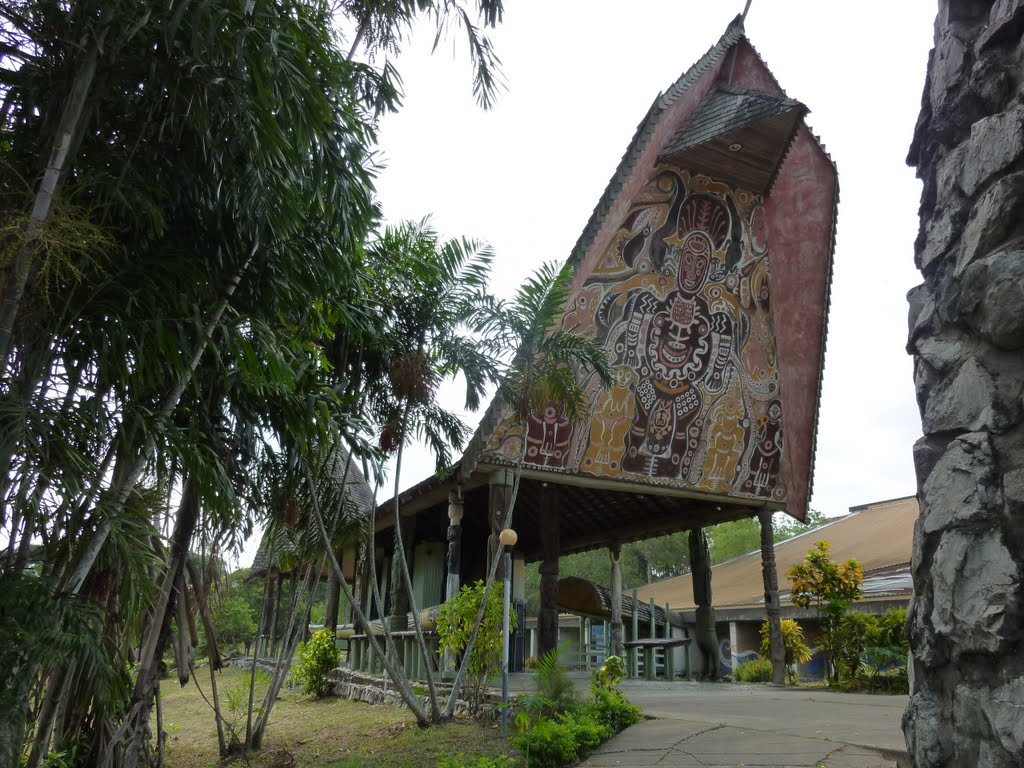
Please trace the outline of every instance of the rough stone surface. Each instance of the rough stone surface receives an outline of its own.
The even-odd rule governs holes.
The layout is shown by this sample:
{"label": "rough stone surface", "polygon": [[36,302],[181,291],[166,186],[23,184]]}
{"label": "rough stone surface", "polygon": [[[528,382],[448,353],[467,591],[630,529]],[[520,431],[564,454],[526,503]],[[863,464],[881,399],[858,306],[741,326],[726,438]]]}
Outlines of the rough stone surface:
{"label": "rough stone surface", "polygon": [[985,716],[993,733],[997,737],[1002,748],[1008,753],[1012,753],[1024,743],[1024,677],[1019,677],[991,691],[990,695],[981,698],[981,709]]}
{"label": "rough stone surface", "polygon": [[931,624],[935,631],[949,639],[956,654],[976,652],[999,653],[1007,651],[1019,628],[1015,624],[1019,594],[1018,568],[1010,552],[1002,543],[998,532],[988,531],[973,533],[952,529],[943,534],[935,553],[931,573],[933,581],[933,604]]}
{"label": "rough stone surface", "polygon": [[1024,248],[1017,247],[1000,251],[970,265],[963,274],[958,311],[971,328],[986,341],[1002,349],[1017,350],[1024,346],[1024,314],[1018,310],[1024,305]]}
{"label": "rough stone surface", "polygon": [[958,366],[951,366],[947,376],[933,376],[932,373],[943,373],[927,365],[927,361],[919,355],[917,384],[919,404],[923,404],[923,425],[926,433],[987,430],[1004,431],[1014,424],[1020,410],[1018,391],[1014,381],[1002,379],[985,368],[978,357],[969,358]]}
{"label": "rough stone surface", "polygon": [[915,594],[907,617],[912,650],[910,701],[903,720],[908,751],[918,768],[1011,768],[1024,764],[1024,461],[1024,0],[939,0],[935,48],[930,56],[922,108],[908,160],[923,181],[920,230],[915,246],[915,258],[925,283],[909,293],[909,351],[915,356],[914,376],[924,435],[913,448],[923,515],[915,530],[912,570]]}
{"label": "rough stone surface", "polygon": [[1024,228],[1024,219],[1020,215],[1024,202],[1024,171],[997,179],[975,204],[962,236],[955,272],[961,274],[974,261],[984,257],[1003,244],[1019,236]]}
{"label": "rough stone surface", "polygon": [[983,184],[995,175],[1011,166],[1024,151],[1024,106],[980,120],[972,126],[970,140],[964,144],[966,152],[956,154],[964,156],[959,184],[964,193],[969,196],[976,194]]}
{"label": "rough stone surface", "polygon": [[1002,503],[998,476],[993,465],[993,453],[990,439],[987,432],[964,434],[955,439],[935,465],[924,484],[924,496],[935,501],[933,505],[922,507],[923,533],[940,531],[958,524],[981,521],[987,516],[997,515],[1001,511]]}
{"label": "rough stone surface", "polygon": [[[380,705],[406,706],[403,700],[388,677],[350,670],[346,668],[337,668],[330,673],[333,696]],[[492,709],[502,702],[500,694],[488,693],[483,698],[485,710],[493,714],[498,710]],[[461,700],[456,703],[455,715],[460,716],[470,716],[471,712],[468,702]],[[435,683],[439,696],[446,700],[452,688],[449,684]],[[429,697],[420,696],[424,707],[429,707]]]}

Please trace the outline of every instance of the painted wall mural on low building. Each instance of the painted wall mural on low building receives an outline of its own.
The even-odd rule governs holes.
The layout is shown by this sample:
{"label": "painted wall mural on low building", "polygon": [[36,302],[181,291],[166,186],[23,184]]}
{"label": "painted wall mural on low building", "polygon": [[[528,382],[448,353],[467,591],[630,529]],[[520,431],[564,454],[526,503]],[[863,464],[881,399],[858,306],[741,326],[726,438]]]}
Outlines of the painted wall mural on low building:
{"label": "painted wall mural on low building", "polygon": [[[530,417],[526,431],[528,465],[600,477],[648,482],[718,494],[784,501],[787,493],[780,472],[783,455],[783,424],[771,307],[771,287],[764,207],[759,196],[670,166],[661,166],[639,195],[606,251],[586,264],[563,319],[563,327],[603,338],[615,373],[612,387],[601,389],[592,381],[592,418],[589,424],[573,425],[553,408]],[[493,461],[515,461],[523,432],[504,419],[492,434],[486,450]]]}

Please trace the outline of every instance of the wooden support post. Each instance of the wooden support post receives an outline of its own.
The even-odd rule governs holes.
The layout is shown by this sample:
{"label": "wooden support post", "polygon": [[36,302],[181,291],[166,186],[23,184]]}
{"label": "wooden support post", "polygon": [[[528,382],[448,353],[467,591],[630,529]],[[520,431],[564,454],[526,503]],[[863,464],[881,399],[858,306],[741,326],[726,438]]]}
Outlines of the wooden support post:
{"label": "wooden support post", "polygon": [[[649,601],[649,638],[654,639],[657,637],[656,613],[656,605],[653,596]],[[650,672],[647,675],[647,679],[651,680],[656,679],[656,669],[657,655],[656,650],[652,646],[650,656],[652,664]],[[647,657],[645,654],[645,662]]]}
{"label": "wooden support post", "polygon": [[[670,647],[666,647],[665,652],[665,675],[668,680],[673,680],[675,676],[675,649]],[[670,608],[667,602],[664,608],[665,613],[664,636],[667,640],[672,638],[672,633],[670,617]]]}
{"label": "wooden support post", "polygon": [[369,581],[369,571],[370,559],[364,545],[360,544],[356,549],[357,557],[353,589],[353,604],[349,606],[347,623],[356,624],[355,606],[359,606],[364,608],[364,614],[368,616],[365,597]]}
{"label": "wooden support post", "polygon": [[611,564],[611,602],[610,609],[611,639],[610,648],[611,654],[621,658],[623,654],[622,595],[621,550],[620,544],[613,544],[608,547]]}
{"label": "wooden support post", "polygon": [[[632,592],[632,635],[631,639],[635,641],[639,638],[639,616],[638,589],[634,588]],[[629,673],[631,677],[635,678],[639,677],[639,651],[636,647],[631,650],[630,668]]]}
{"label": "wooden support post", "polygon": [[540,608],[538,618],[538,653],[542,656],[558,647],[558,612],[557,608],[560,538],[560,530],[558,496],[554,486],[542,486],[539,524],[542,558],[539,568],[540,576]]}
{"label": "wooden support post", "polygon": [[269,655],[269,647],[273,613],[276,606],[275,595],[276,580],[272,576],[267,582],[264,596],[263,619],[263,624],[260,629],[260,635],[253,653],[257,657]]}
{"label": "wooden support post", "polygon": [[[390,609],[391,630],[403,631],[409,628],[410,597],[406,589],[399,552],[395,549],[392,559],[390,579],[391,584]],[[414,547],[416,516],[400,514],[395,526],[401,525],[401,534],[404,546],[405,558],[412,576],[412,562]],[[396,548],[398,544],[397,531],[394,542]]]}
{"label": "wooden support post", "polygon": [[583,616],[578,619],[579,655],[584,670],[589,670],[589,659],[587,653],[585,632],[586,630],[586,620]]}
{"label": "wooden support post", "polygon": [[770,648],[774,685],[785,685],[786,670],[784,641],[782,635],[777,570],[774,549],[774,542],[772,520],[772,511],[762,510],[759,514],[761,530],[762,569],[766,609],[769,626],[770,640]]}
{"label": "wooden support post", "polygon": [[718,679],[720,672],[720,654],[715,624],[715,618],[712,600],[710,555],[706,536],[702,529],[692,529],[689,535],[689,545],[696,624],[695,643],[700,651],[700,667],[699,674],[702,678]]}
{"label": "wooden support post", "polygon": [[738,653],[738,629],[736,621],[729,621],[730,653],[730,665],[732,673],[734,677],[740,665]]}
{"label": "wooden support post", "polygon": [[[464,504],[460,491],[451,491],[449,495],[448,515],[449,525],[447,532],[446,578],[444,598],[446,602],[454,598],[460,589],[462,521],[464,510]],[[454,658],[450,651],[446,650],[443,656],[441,675],[448,676],[454,676]]]}
{"label": "wooden support post", "polygon": [[447,533],[447,573],[445,593],[445,600],[451,600],[458,592],[460,588],[462,521],[464,510],[464,505],[460,493],[454,491],[449,493],[449,500],[448,511],[449,525]]}
{"label": "wooden support post", "polygon": [[329,573],[326,587],[325,608],[325,617],[324,626],[332,632],[332,634],[336,633],[338,622],[340,590],[340,585],[335,572],[332,567]]}
{"label": "wooden support post", "polygon": [[497,582],[502,583],[504,579],[504,564],[503,553],[499,538],[500,533],[508,524],[508,508],[511,497],[514,475],[510,470],[497,470],[491,474],[489,481],[489,499],[488,518],[490,529],[488,544],[487,572],[489,573],[493,557],[498,557],[499,561],[495,576]]}

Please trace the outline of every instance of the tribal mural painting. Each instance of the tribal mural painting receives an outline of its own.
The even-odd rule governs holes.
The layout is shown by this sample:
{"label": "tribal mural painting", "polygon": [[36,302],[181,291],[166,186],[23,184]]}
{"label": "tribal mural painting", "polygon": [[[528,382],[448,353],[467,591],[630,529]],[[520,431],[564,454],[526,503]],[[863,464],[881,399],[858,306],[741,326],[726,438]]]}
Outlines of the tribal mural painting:
{"label": "tribal mural painting", "polygon": [[[670,166],[661,166],[638,196],[607,249],[589,266],[589,273],[572,294],[562,327],[603,338],[614,373],[613,385],[605,389],[590,381],[592,416],[589,424],[573,425],[553,408],[530,417],[526,426],[527,465],[593,476],[645,482],[725,495],[785,501],[787,493],[780,473],[783,455],[783,428],[773,325],[765,214],[759,196]],[[517,459],[524,430],[503,419],[491,436],[485,457],[499,462]]]}

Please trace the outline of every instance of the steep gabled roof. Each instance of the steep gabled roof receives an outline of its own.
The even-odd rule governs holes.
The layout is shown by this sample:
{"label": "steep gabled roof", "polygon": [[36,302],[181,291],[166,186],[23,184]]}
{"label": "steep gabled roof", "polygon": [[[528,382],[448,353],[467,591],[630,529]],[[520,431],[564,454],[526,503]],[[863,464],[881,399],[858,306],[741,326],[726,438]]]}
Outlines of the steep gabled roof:
{"label": "steep gabled roof", "polygon": [[[764,204],[767,213],[775,328],[786,439],[783,468],[788,494],[784,507],[792,516],[803,519],[811,493],[835,232],[838,184],[834,163],[802,120],[807,108],[786,95],[744,35],[742,17],[736,17],[719,40],[665,92],[657,96],[639,126],[567,261],[579,270],[573,286],[578,288],[593,267],[593,259],[607,248],[635,198],[668,150],[686,148],[722,129],[739,131],[774,120],[779,155],[764,183],[771,192]],[[501,403],[492,402],[462,457],[459,476],[465,480],[473,473],[501,419]]]}
{"label": "steep gabled roof", "polygon": [[711,69],[720,62],[728,51],[744,37],[743,20],[739,14],[729,25],[721,38],[695,63],[663,93],[658,94],[644,118],[639,125],[617,168],[572,251],[567,261],[575,265],[579,263],[591,247],[626,182],[632,175],[643,152],[647,148],[654,136],[657,123],[662,114]]}
{"label": "steep gabled roof", "polygon": [[[279,570],[289,573],[296,561],[302,558],[302,544],[291,535],[293,531],[281,525],[276,525],[264,531],[259,548],[254,558],[248,579],[252,579],[266,574],[268,570]],[[348,461],[348,450],[339,445],[335,450],[335,457],[332,463],[335,486],[340,489],[344,481],[345,496],[350,503],[354,504],[358,513],[368,521],[372,519],[374,503],[373,491],[355,460]],[[314,539],[319,545],[319,536]],[[348,473],[346,478],[345,473],[346,468]]]}
{"label": "steep gabled roof", "polygon": [[[568,263],[576,267],[590,249],[624,187],[636,168],[639,159],[654,137],[659,117],[704,75],[722,60],[727,51],[743,37],[743,18],[737,15],[721,38],[695,63],[664,92],[658,94],[636,131],[606,188],[568,258]],[[466,477],[473,471],[491,433],[500,420],[501,403],[495,398],[490,403],[474,434],[466,446],[460,465],[460,477]]]}

